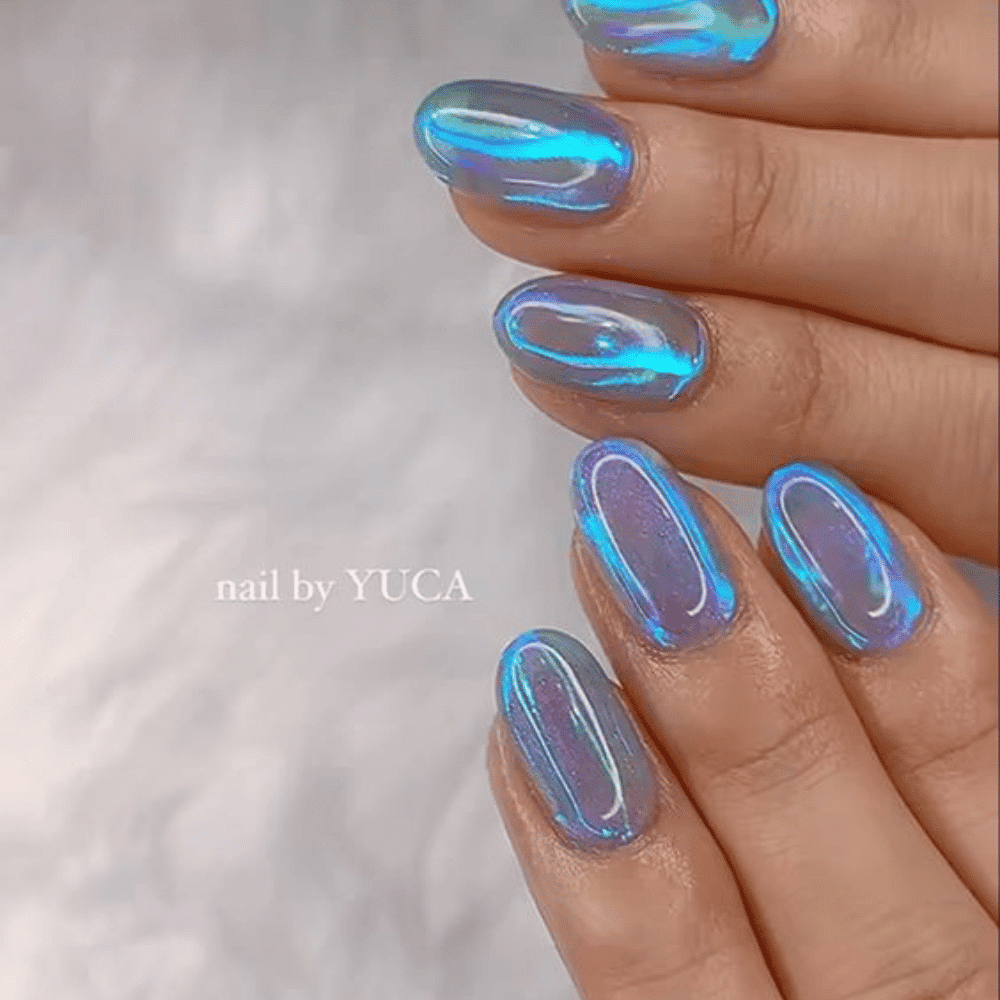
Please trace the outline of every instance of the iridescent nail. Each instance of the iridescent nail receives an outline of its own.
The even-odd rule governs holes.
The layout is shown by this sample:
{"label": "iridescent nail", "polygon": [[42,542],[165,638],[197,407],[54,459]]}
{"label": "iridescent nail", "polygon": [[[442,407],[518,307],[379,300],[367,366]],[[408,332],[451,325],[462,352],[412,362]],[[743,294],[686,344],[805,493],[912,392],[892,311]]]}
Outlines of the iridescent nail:
{"label": "iridescent nail", "polygon": [[592,848],[621,845],[639,836],[648,826],[656,809],[657,785],[654,772],[628,712],[617,691],[588,650],[571,636],[552,630],[532,630],[516,638],[502,654],[497,679],[497,703],[537,789],[547,803],[556,824],[577,847]]}
{"label": "iridescent nail", "polygon": [[578,456],[572,473],[571,484],[579,533],[604,570],[606,578],[622,605],[651,642],[668,649],[684,648],[717,636],[735,615],[737,607],[736,590],[711,526],[696,507],[687,486],[654,450],[636,440],[608,439],[589,444]]}
{"label": "iridescent nail", "polygon": [[595,0],[565,0],[565,9],[575,29],[584,41],[594,48],[637,58],[646,71],[682,75],[728,75],[748,67],[762,55],[777,30],[779,15],[777,0]]}
{"label": "iridescent nail", "polygon": [[914,632],[924,610],[917,577],[898,539],[868,500],[843,475],[823,466],[797,462],[774,471],[765,486],[763,501],[763,523],[769,543],[785,567],[800,598],[820,630],[833,641],[855,651],[889,650],[906,641]]}
{"label": "iridescent nail", "polygon": [[617,401],[672,401],[695,384],[707,365],[708,341],[701,316],[681,299],[656,289],[612,281],[561,275],[532,280],[511,291],[496,308],[493,324],[500,345],[515,366],[537,380]]}
{"label": "iridescent nail", "polygon": [[500,81],[466,80],[447,84],[432,92],[417,110],[414,121],[415,142],[433,174],[455,188],[516,207],[557,211],[571,217],[588,217],[614,207],[628,186],[635,157],[624,126],[590,100],[533,86]]}

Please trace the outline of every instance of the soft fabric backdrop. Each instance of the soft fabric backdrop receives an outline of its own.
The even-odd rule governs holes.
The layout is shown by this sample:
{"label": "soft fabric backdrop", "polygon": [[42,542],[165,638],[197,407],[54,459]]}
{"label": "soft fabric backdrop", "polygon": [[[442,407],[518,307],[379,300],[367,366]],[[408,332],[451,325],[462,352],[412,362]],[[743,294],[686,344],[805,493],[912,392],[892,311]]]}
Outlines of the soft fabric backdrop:
{"label": "soft fabric backdrop", "polygon": [[[0,644],[0,998],[21,1000],[567,1000],[574,995],[522,885],[489,798],[482,763],[496,653],[518,630],[542,623],[590,636],[573,601],[565,556],[571,529],[564,480],[578,441],[531,411],[514,392],[487,325],[495,300],[533,272],[492,255],[466,235],[411,146],[410,116],[427,89],[451,77],[499,75],[562,88],[588,86],[578,44],[553,2],[237,0],[5,0],[0,6]],[[371,582],[361,603],[345,570],[424,568],[461,573],[472,601],[385,603]],[[217,580],[269,580],[278,570],[279,601],[217,602]],[[293,600],[293,571],[336,583],[325,605]],[[754,532],[754,492],[720,490]]]}

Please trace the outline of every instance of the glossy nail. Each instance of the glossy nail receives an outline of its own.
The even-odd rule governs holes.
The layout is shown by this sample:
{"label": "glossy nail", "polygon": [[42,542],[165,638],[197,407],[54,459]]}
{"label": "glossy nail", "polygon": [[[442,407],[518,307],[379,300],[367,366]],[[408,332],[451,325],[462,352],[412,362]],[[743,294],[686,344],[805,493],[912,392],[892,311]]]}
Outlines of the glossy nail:
{"label": "glossy nail", "polygon": [[707,362],[708,342],[701,316],[681,299],[656,289],[613,281],[560,275],[531,280],[510,292],[497,307],[493,322],[498,342],[515,366],[539,381],[617,401],[671,401],[692,387],[703,373]]}
{"label": "glossy nail", "polygon": [[916,575],[898,539],[870,503],[845,477],[824,466],[795,462],[772,473],[765,487],[763,501],[764,528],[770,545],[786,569],[802,601],[820,630],[835,642],[856,651],[890,650],[911,637],[924,610]]}
{"label": "glossy nail", "polygon": [[543,629],[526,632],[511,643],[501,656],[497,680],[497,703],[537,789],[546,801],[556,824],[576,846],[587,848],[619,845],[631,841],[646,829],[654,813],[657,793],[656,778],[639,737],[619,694],[588,650],[580,642],[561,632]]}
{"label": "glossy nail", "polygon": [[728,75],[752,65],[764,52],[777,29],[779,15],[777,0],[605,0],[565,0],[565,9],[574,27],[583,40],[594,48],[638,58],[647,71],[683,75]]}
{"label": "glossy nail", "polygon": [[710,524],[696,508],[686,485],[655,451],[640,442],[623,439],[607,439],[590,444],[578,456],[572,474],[571,485],[579,533],[601,565],[617,599],[652,643],[668,649],[684,648],[714,637],[734,618],[737,606],[736,591]]}
{"label": "glossy nail", "polygon": [[624,126],[590,100],[529,85],[498,81],[468,80],[446,84],[430,94],[419,107],[414,120],[414,139],[430,170],[448,185],[510,206],[557,211],[568,217],[587,217],[608,210],[618,202],[628,186],[635,156]]}

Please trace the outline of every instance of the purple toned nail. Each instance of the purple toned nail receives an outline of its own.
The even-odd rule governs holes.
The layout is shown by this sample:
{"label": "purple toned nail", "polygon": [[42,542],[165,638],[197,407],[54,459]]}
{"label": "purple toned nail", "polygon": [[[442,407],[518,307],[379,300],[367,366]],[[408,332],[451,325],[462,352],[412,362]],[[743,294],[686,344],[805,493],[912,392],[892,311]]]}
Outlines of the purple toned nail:
{"label": "purple toned nail", "polygon": [[623,607],[653,643],[671,649],[687,647],[714,637],[734,618],[737,606],[736,591],[712,528],[693,504],[685,484],[655,451],[640,442],[623,439],[607,439],[590,444],[578,456],[572,473],[571,486],[580,534],[605,571],[605,575]]}
{"label": "purple toned nail", "polygon": [[497,703],[537,789],[546,801],[556,824],[575,846],[585,848],[611,847],[632,841],[649,827],[657,802],[657,780],[635,727],[617,691],[588,650],[574,638],[554,630],[541,629],[526,632],[513,641],[502,654],[497,679]]}
{"label": "purple toned nail", "polygon": [[911,638],[924,612],[918,579],[898,539],[868,500],[844,477],[825,466],[796,462],[773,472],[766,485],[763,500],[764,527],[769,543],[782,562],[801,599],[820,631],[838,644],[856,651],[890,650]]}

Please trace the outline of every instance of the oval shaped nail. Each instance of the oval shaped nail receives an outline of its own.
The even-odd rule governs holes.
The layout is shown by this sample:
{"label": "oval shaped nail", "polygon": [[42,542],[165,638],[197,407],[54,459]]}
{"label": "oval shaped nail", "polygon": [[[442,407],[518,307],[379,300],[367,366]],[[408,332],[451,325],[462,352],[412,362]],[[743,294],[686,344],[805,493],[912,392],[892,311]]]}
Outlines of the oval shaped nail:
{"label": "oval shaped nail", "polygon": [[643,70],[680,75],[726,75],[746,69],[761,58],[778,29],[779,11],[776,0],[619,0],[565,0],[565,10],[576,31],[585,42],[596,49],[626,55],[641,60]]}
{"label": "oval shaped nail", "polygon": [[912,636],[924,611],[918,579],[898,539],[868,499],[842,475],[820,464],[797,462],[774,471],[766,482],[763,498],[763,524],[769,544],[780,559],[801,600],[820,631],[836,643],[858,652],[894,649]]}
{"label": "oval shaped nail", "polygon": [[685,648],[717,636],[736,615],[737,593],[720,546],[711,525],[695,505],[685,483],[654,450],[641,442],[624,439],[603,439],[583,448],[574,465],[571,484],[578,529],[622,606],[651,643],[669,649]]}
{"label": "oval shaped nail", "polygon": [[414,118],[414,136],[418,148],[431,171],[450,186],[509,206],[555,211],[566,217],[588,217],[615,207],[629,184],[635,157],[625,126],[588,99],[529,85],[491,80],[465,80],[447,84],[432,92],[421,104]]}
{"label": "oval shaped nail", "polygon": [[499,343],[513,365],[539,381],[617,401],[671,401],[692,388],[704,372],[708,357],[708,340],[701,315],[684,301],[661,290],[607,280],[558,275],[531,280],[512,290],[497,306],[492,324]]}
{"label": "oval shaped nail", "polygon": [[593,848],[621,845],[635,839],[647,828],[656,808],[657,786],[655,775],[630,715],[616,689],[585,646],[567,634],[540,628],[522,634],[502,652],[497,678],[497,704],[535,786],[547,803],[556,826],[578,847]]}

